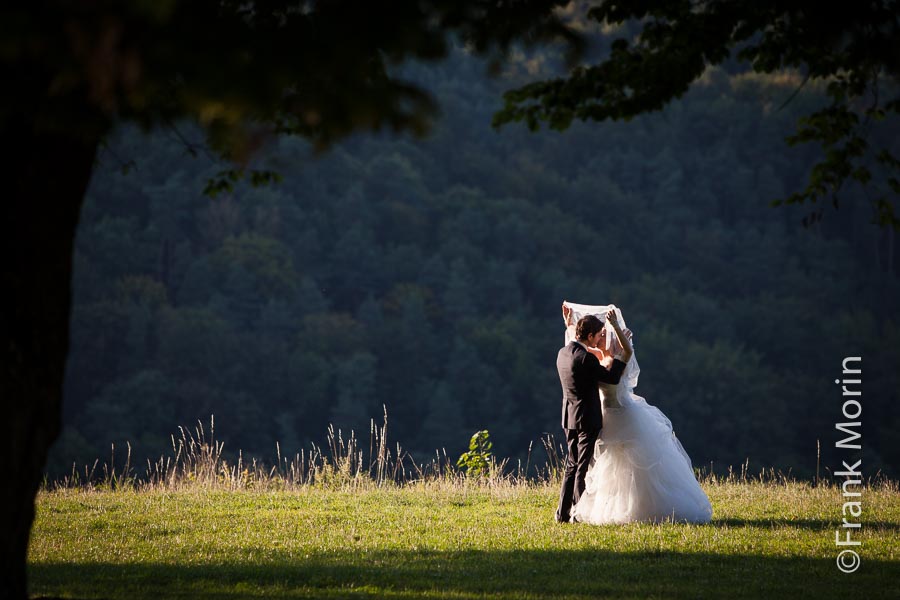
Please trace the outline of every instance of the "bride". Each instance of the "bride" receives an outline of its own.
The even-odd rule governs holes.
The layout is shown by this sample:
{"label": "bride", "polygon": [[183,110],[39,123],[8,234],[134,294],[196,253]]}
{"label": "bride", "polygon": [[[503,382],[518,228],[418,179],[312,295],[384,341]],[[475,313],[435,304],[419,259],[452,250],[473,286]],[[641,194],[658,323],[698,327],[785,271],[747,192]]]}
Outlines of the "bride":
{"label": "bride", "polygon": [[[707,523],[712,517],[712,507],[694,475],[690,459],[673,431],[671,422],[660,410],[633,393],[640,370],[633,354],[617,385],[599,383],[602,402],[603,427],[595,447],[593,462],[585,478],[585,489],[572,511],[573,520],[597,524],[640,521],[659,522],[668,520]],[[610,309],[615,309],[620,325],[626,327],[620,311],[616,306],[592,306],[563,302],[563,314],[567,324],[566,343],[574,339],[574,324],[583,316],[592,314],[604,321],[604,331],[597,348],[590,349],[606,367],[623,351],[615,336],[610,334],[605,316]]]}

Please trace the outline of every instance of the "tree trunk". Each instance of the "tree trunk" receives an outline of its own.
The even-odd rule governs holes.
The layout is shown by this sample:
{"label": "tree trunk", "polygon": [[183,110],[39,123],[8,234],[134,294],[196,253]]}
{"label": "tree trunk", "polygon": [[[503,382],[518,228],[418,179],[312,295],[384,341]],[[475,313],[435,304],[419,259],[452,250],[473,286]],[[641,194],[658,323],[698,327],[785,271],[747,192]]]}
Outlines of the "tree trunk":
{"label": "tree trunk", "polygon": [[48,450],[60,431],[62,390],[68,341],[73,244],[80,210],[93,167],[98,141],[97,135],[78,133],[79,123],[72,126],[68,133],[42,131],[37,118],[4,117],[0,168],[8,194],[3,199],[3,276],[7,298],[0,322],[0,343],[4,344],[0,388],[2,411],[0,415],[0,446],[4,463],[3,484],[0,488],[0,517],[1,521],[0,560],[4,572],[0,578],[0,599],[27,599],[26,562],[36,494],[40,484]]}

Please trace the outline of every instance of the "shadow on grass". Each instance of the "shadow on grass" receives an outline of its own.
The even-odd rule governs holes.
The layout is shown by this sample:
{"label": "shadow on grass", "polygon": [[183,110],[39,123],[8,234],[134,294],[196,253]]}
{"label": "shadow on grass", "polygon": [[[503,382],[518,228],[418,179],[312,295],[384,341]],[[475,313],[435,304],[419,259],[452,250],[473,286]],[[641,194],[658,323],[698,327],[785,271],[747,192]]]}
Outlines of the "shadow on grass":
{"label": "shadow on grass", "polygon": [[698,553],[652,552],[622,553],[606,550],[545,551],[368,551],[330,555],[288,556],[271,549],[255,549],[241,562],[183,564],[41,563],[29,565],[32,595],[86,598],[267,598],[278,597],[294,598],[375,597],[415,598],[428,597],[547,598],[609,597],[614,598],[748,598],[796,596],[826,598],[895,598],[900,577],[900,562],[865,560],[857,572],[848,576],[837,570],[833,556],[820,559]]}
{"label": "shadow on grass", "polygon": [[[840,521],[813,519],[790,519],[778,518],[766,519],[714,518],[710,523],[711,526],[773,528],[790,527],[800,529],[819,531],[832,531],[840,527]],[[865,531],[878,531],[882,532],[900,534],[900,526],[896,522],[882,521],[874,521],[864,520],[863,525]]]}

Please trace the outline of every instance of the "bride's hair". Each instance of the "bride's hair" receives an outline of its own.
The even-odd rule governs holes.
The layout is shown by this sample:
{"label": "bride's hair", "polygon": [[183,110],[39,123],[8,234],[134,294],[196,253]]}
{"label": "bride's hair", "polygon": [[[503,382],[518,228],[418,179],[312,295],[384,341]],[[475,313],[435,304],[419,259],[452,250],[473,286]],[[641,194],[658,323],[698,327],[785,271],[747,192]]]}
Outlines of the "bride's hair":
{"label": "bride's hair", "polygon": [[593,315],[586,315],[579,320],[576,325],[576,338],[580,341],[585,341],[590,336],[595,334],[601,330],[604,326],[603,322],[600,319]]}

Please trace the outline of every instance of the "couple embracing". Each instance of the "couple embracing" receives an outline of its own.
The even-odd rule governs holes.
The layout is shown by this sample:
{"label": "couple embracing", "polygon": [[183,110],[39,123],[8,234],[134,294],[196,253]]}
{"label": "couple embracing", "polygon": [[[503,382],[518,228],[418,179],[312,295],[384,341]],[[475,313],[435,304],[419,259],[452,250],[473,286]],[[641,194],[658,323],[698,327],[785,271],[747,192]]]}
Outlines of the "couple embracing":
{"label": "couple embracing", "polygon": [[688,456],[674,432],[670,421],[660,410],[633,393],[640,369],[634,356],[631,331],[626,328],[620,310],[614,306],[593,306],[563,302],[563,317],[566,324],[566,344],[557,355],[557,367],[563,392],[562,426],[565,431],[568,451],[559,502],[555,517],[558,522],[621,523],[636,521],[658,522],[667,520],[705,523],[711,519],[711,504],[696,479]]}

